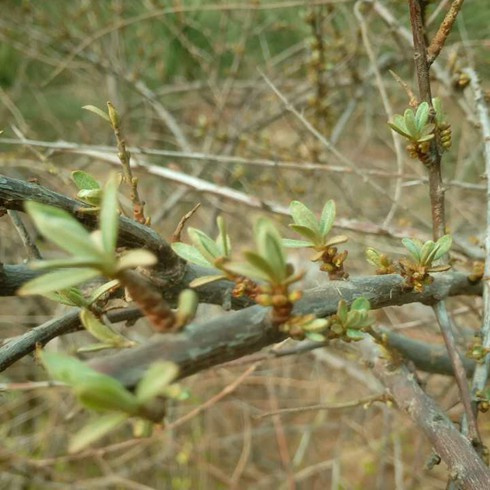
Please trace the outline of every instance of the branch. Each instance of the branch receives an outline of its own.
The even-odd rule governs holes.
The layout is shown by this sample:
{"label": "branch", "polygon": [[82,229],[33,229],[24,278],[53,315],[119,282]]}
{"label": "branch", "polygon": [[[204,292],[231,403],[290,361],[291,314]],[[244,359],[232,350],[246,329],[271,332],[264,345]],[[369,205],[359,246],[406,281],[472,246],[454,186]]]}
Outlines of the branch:
{"label": "branch", "polygon": [[409,370],[405,364],[392,357],[371,341],[368,350],[367,356],[375,374],[384,384],[400,409],[406,412],[418,427],[422,429],[424,433],[442,459],[449,467],[451,478],[465,489],[476,490],[487,488],[490,480],[490,471],[476,453],[468,440],[457,430],[449,419],[431,398],[427,396],[421,388],[414,373]]}
{"label": "branch", "polygon": [[[112,355],[94,359],[90,363],[94,368],[115,377],[129,387],[134,386],[151,363],[161,359],[171,360],[180,365],[180,377],[185,377],[207,368],[223,363],[254,352],[266,346],[284,339],[284,335],[280,334],[268,318],[268,310],[259,306],[253,306],[237,312],[230,313],[205,322],[194,323],[187,326],[182,333],[156,336],[144,345]],[[407,292],[403,290],[403,279],[396,275],[359,277],[348,281],[330,281],[325,285],[305,292],[304,298],[296,304],[295,313],[302,314],[312,313],[319,317],[325,317],[336,313],[339,299],[343,299],[350,303],[360,295],[369,299],[373,308],[417,302],[428,304],[434,304],[446,297],[456,294],[479,294],[482,285],[470,285],[463,274],[451,272],[437,275],[433,283],[421,293]],[[419,360],[424,351],[418,343],[419,349],[414,357]],[[394,336],[398,345],[403,344],[398,336]],[[424,364],[427,366],[431,358],[428,354]],[[435,370],[436,363],[432,365],[431,370]],[[444,362],[447,369],[447,357]],[[411,349],[407,346],[405,352]]]}

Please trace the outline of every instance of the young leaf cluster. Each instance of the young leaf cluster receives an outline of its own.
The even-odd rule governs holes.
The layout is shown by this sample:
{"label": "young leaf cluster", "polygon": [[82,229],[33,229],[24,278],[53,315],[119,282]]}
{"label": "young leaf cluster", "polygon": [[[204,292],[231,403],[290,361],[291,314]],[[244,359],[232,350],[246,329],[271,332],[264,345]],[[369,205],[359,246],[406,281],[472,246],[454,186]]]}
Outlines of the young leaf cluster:
{"label": "young leaf cluster", "polygon": [[371,248],[366,249],[366,260],[377,268],[376,273],[383,274],[400,273],[405,279],[405,286],[418,292],[423,291],[424,286],[432,283],[433,279],[429,273],[446,271],[451,267],[448,265],[434,265],[434,262],[440,259],[449,252],[452,242],[452,235],[445,235],[435,242],[431,240],[424,242],[418,239],[403,238],[402,242],[408,252],[408,257],[401,258],[396,265],[389,257]]}
{"label": "young leaf cluster", "polygon": [[291,201],[289,210],[294,222],[290,227],[305,239],[301,240],[283,239],[284,246],[291,248],[300,248],[304,247],[314,249],[317,253],[313,256],[312,261],[322,261],[321,270],[328,272],[330,278],[335,279],[347,278],[348,274],[343,270],[343,264],[347,256],[347,252],[338,253],[336,246],[347,241],[347,237],[343,235],[328,237],[334,223],[336,212],[335,202],[329,199],[324,206],[319,221],[311,210],[305,205],[298,201]]}
{"label": "young leaf cluster", "polygon": [[44,261],[38,261],[31,264],[33,268],[50,271],[45,274],[28,282],[17,292],[21,295],[42,294],[65,290],[85,281],[91,280],[100,275],[112,278],[116,278],[121,271],[139,266],[148,266],[156,263],[156,258],[151,252],[141,249],[128,251],[118,258],[116,254],[116,246],[119,222],[119,216],[117,206],[117,177],[112,177],[108,182],[103,191],[99,218],[100,222],[100,229],[90,233],[72,216],[67,212],[61,209],[35,202],[27,202],[25,206],[27,212],[42,235],[48,240],[70,254],[68,258]]}
{"label": "young leaf cluster", "polygon": [[201,277],[191,282],[190,287],[196,287],[229,277],[224,269],[224,265],[229,260],[231,253],[231,242],[226,227],[225,223],[222,217],[217,217],[217,224],[219,233],[216,239],[214,240],[201,230],[190,227],[187,231],[193,245],[191,245],[180,242],[173,243],[172,248],[176,254],[188,262],[210,268],[216,268],[224,271],[219,274],[215,274]]}
{"label": "young leaf cluster", "polygon": [[103,191],[98,181],[92,175],[80,170],[72,171],[72,179],[79,190],[77,194],[77,198],[91,206],[88,210],[84,210],[85,212],[90,211],[92,212],[99,211],[102,199]]}
{"label": "young leaf cluster", "polygon": [[374,324],[374,319],[370,312],[370,303],[365,297],[358,297],[352,304],[350,309],[344,300],[339,301],[337,313],[329,318],[328,328],[330,332],[336,336],[341,338],[346,341],[356,341],[364,339],[364,332]]}
{"label": "young leaf cluster", "polygon": [[158,362],[150,366],[138,384],[134,393],[130,392],[118,380],[94,370],[84,363],[75,358],[53,353],[41,352],[40,357],[51,378],[65,383],[70,386],[82,405],[91,410],[105,413],[90,422],[71,439],[70,446],[70,452],[75,452],[85,448],[132,417],[137,417],[156,423],[160,422],[164,415],[164,408],[154,409],[160,397],[181,399],[186,394],[176,385],[172,384],[178,374],[178,366],[171,362]]}
{"label": "young leaf cluster", "polygon": [[407,108],[405,111],[403,116],[399,114],[394,115],[388,124],[393,130],[414,143],[421,143],[432,140],[434,136],[435,123],[428,123],[429,119],[430,107],[426,101],[420,103],[415,113],[412,108]]}

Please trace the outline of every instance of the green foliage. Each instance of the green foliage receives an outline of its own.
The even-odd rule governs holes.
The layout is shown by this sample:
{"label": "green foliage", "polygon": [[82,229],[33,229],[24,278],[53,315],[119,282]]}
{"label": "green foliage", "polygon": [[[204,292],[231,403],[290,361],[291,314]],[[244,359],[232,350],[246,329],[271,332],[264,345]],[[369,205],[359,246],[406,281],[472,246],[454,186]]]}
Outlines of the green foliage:
{"label": "green foliage", "polygon": [[347,237],[343,235],[336,236],[330,239],[328,237],[334,222],[336,213],[335,202],[329,199],[324,206],[319,221],[315,215],[309,208],[299,201],[292,201],[290,204],[290,213],[295,223],[288,226],[302,236],[307,240],[299,240],[283,239],[283,245],[290,248],[301,248],[306,247],[321,250],[347,241]]}
{"label": "green foliage", "polygon": [[416,143],[420,143],[432,140],[434,137],[435,124],[428,122],[429,118],[430,106],[426,101],[420,103],[415,113],[412,108],[407,108],[403,116],[398,114],[394,115],[392,119],[388,123],[391,128],[395,131],[409,140]]}
{"label": "green foliage", "polygon": [[374,318],[370,313],[370,304],[368,300],[362,296],[353,301],[350,309],[344,300],[339,301],[338,307],[336,315],[330,317],[328,326],[331,332],[347,341],[356,341],[364,338],[364,331],[370,328],[374,323]]}
{"label": "green foliage", "polygon": [[174,398],[182,398],[184,392],[176,385],[172,385],[178,374],[178,367],[172,362],[158,362],[150,366],[139,383],[134,394],[129,391],[117,380],[92,369],[86,364],[72,357],[53,353],[41,352],[40,357],[43,364],[52,378],[63,382],[70,386],[82,405],[91,410],[104,413],[91,421],[79,432],[73,436],[70,445],[70,451],[74,452],[83,449],[108,433],[131,417],[145,418],[148,408],[161,397]]}
{"label": "green foliage", "polygon": [[244,251],[246,262],[231,262],[226,264],[226,270],[235,274],[270,283],[272,285],[282,285],[289,284],[295,280],[291,270],[287,263],[281,237],[274,225],[268,220],[264,218],[259,218],[256,223],[254,229],[254,236],[256,244],[256,251]]}
{"label": "green foliage", "polygon": [[432,263],[443,257],[443,256],[449,252],[452,244],[452,236],[447,234],[440,238],[435,243],[431,240],[424,243],[417,239],[403,238],[402,243],[408,251],[412,259],[416,265],[425,267],[432,268]]}
{"label": "green foliage", "polygon": [[[21,295],[38,294],[45,294],[68,289],[78,284],[101,275],[109,277],[114,277],[122,270],[139,266],[149,266],[156,263],[156,257],[147,250],[132,250],[127,252],[118,259],[115,252],[117,239],[119,220],[117,204],[117,180],[115,176],[109,179],[104,189],[101,203],[100,218],[100,229],[90,233],[72,216],[64,210],[35,202],[26,203],[26,210],[43,236],[72,255],[66,259],[32,262],[31,267],[53,271],[25,283],[17,293]],[[83,176],[78,175],[77,179],[81,180]],[[68,301],[74,301],[73,297]]]}
{"label": "green foliage", "polygon": [[[224,264],[229,260],[231,253],[231,242],[227,230],[225,222],[222,217],[217,217],[217,224],[219,233],[215,240],[200,230],[190,227],[187,231],[193,245],[191,245],[180,242],[173,243],[172,248],[177,255],[189,262],[205,267],[223,269]],[[228,274],[224,273],[200,277],[190,283],[190,287],[197,287],[212,282],[226,278]]]}

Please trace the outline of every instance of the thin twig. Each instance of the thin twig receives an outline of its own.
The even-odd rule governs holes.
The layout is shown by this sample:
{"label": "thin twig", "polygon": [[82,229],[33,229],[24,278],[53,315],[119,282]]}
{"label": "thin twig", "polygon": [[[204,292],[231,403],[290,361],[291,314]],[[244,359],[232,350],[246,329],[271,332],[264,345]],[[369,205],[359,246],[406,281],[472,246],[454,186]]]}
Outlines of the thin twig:
{"label": "thin twig", "polygon": [[17,232],[23,243],[28,255],[28,258],[32,260],[32,259],[41,260],[42,256],[24,224],[17,211],[13,210],[8,210],[8,214]]}
{"label": "thin twig", "polygon": [[181,218],[176,228],[171,237],[170,241],[171,243],[180,242],[181,240],[181,234],[187,221],[195,214],[201,205],[200,203],[197,203],[192,209]]}
{"label": "thin twig", "polygon": [[[472,68],[467,68],[463,71],[468,74],[470,78],[470,82],[474,95],[476,109],[480,123],[480,127],[484,144],[484,157],[487,180],[487,225],[485,243],[486,258],[484,269],[483,292],[483,317],[481,330],[482,344],[483,348],[490,349],[490,287],[489,283],[490,277],[490,185],[487,178],[490,174],[490,119],[488,109],[482,89],[476,72]],[[485,362],[477,364],[473,378],[472,392],[474,396],[480,391],[483,390],[487,382],[490,366],[490,355],[486,355]]]}
{"label": "thin twig", "polygon": [[283,409],[267,412],[256,416],[253,418],[259,419],[280,414],[302,413],[310,411],[329,410],[343,410],[371,404],[378,401],[385,403],[392,400],[391,396],[385,393],[374,395],[347,402],[345,402],[334,404],[320,404],[316,405]]}

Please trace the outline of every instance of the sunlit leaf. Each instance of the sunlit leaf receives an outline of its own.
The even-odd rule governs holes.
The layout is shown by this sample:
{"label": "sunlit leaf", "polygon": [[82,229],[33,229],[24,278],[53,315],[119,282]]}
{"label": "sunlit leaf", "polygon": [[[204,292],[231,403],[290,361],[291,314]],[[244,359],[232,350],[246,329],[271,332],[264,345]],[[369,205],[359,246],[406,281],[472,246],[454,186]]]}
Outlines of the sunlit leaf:
{"label": "sunlit leaf", "polygon": [[17,294],[23,296],[37,294],[44,294],[54,291],[66,289],[96,277],[99,275],[99,270],[82,268],[80,269],[63,269],[45,274],[26,283],[17,291]]}
{"label": "sunlit leaf", "polygon": [[118,180],[116,175],[112,175],[109,179],[104,187],[99,220],[100,220],[100,227],[102,234],[102,242],[104,250],[107,254],[112,255],[115,251],[117,240],[119,224],[119,219],[117,195],[118,189]]}
{"label": "sunlit leaf", "polygon": [[146,403],[156,397],[164,394],[164,389],[177,378],[179,369],[176,363],[162,361],[155,363],[150,366],[138,384],[135,393],[137,399],[140,404]]}
{"label": "sunlit leaf", "polygon": [[364,339],[365,335],[363,332],[355,329],[347,328],[346,331],[346,336],[350,339],[354,341],[359,341]]}
{"label": "sunlit leaf", "polygon": [[231,262],[226,264],[226,270],[238,275],[258,280],[268,281],[270,280],[270,276],[260,268],[257,267],[247,262]]}
{"label": "sunlit leaf", "polygon": [[345,235],[337,235],[326,241],[325,246],[331,247],[339,244],[344,243],[348,241],[348,237]]}
{"label": "sunlit leaf", "polygon": [[429,115],[430,107],[428,103],[424,101],[418,106],[415,116],[416,125],[417,127],[417,131],[420,133],[426,124],[427,124]]}
{"label": "sunlit leaf", "polygon": [[35,270],[50,270],[66,268],[96,268],[102,263],[102,259],[99,257],[79,257],[75,256],[64,259],[44,260],[34,261],[29,263],[29,267]]}
{"label": "sunlit leaf", "polygon": [[316,233],[313,231],[308,227],[303,226],[301,225],[291,224],[288,226],[299,234],[306,238],[315,245],[317,246],[322,245],[323,240],[320,234]]}
{"label": "sunlit leaf", "polygon": [[91,376],[96,372],[86,364],[75,358],[70,356],[42,351],[40,353],[40,358],[51,378],[63,382],[72,386],[86,377]]}
{"label": "sunlit leaf", "polygon": [[210,237],[200,230],[190,227],[188,230],[188,234],[191,239],[194,246],[199,250],[203,257],[213,264],[216,259],[222,256],[222,252],[216,243]]}
{"label": "sunlit leaf", "polygon": [[409,108],[405,110],[404,117],[405,124],[409,134],[412,136],[410,137],[416,137],[418,133],[415,117],[414,113],[412,109]]}
{"label": "sunlit leaf", "polygon": [[441,258],[446,254],[448,253],[451,247],[452,243],[452,236],[448,234],[447,234],[437,240],[436,244],[437,246],[437,250],[434,256],[433,255],[433,260],[437,260]]}
{"label": "sunlit leaf", "polygon": [[47,298],[57,302],[63,304],[70,306],[82,307],[88,305],[88,300],[85,299],[81,292],[78,288],[71,288],[63,290],[44,294],[43,296],[47,297]]}
{"label": "sunlit leaf", "polygon": [[309,208],[299,201],[292,201],[289,206],[289,210],[295,224],[306,227],[310,229],[317,235],[321,235],[320,230],[320,226],[318,220],[313,212]]}
{"label": "sunlit leaf", "polygon": [[193,280],[189,283],[189,287],[194,288],[196,288],[219,280],[226,279],[226,276],[222,274],[219,274],[215,275],[210,275],[202,276]]}
{"label": "sunlit leaf", "polygon": [[119,281],[117,280],[111,280],[113,281],[109,281],[98,287],[93,291],[87,301],[88,304],[92,304],[96,301],[103,295],[115,288],[119,285]]}
{"label": "sunlit leaf", "polygon": [[402,238],[402,242],[405,247],[416,261],[418,264],[420,260],[420,254],[421,248],[423,244],[420,240],[416,239]]}
{"label": "sunlit leaf", "polygon": [[326,339],[326,337],[320,333],[316,332],[305,332],[305,335],[308,340],[315,342],[323,343]]}
{"label": "sunlit leaf", "polygon": [[91,105],[86,105],[81,108],[96,114],[102,118],[109,122],[111,122],[108,114],[99,108],[95,106]]}
{"label": "sunlit leaf", "polygon": [[270,266],[278,283],[284,280],[287,274],[286,269],[286,259],[282,245],[282,239],[279,233],[272,223],[265,221],[259,222],[257,230],[257,245],[260,253]]}
{"label": "sunlit leaf", "polygon": [[114,378],[96,372],[94,375],[85,377],[80,381],[73,385],[74,391],[81,403],[87,408],[99,411],[113,411],[124,412],[130,414],[136,414],[139,405],[135,396],[131,393],[118,381]]}
{"label": "sunlit leaf", "polygon": [[370,303],[366,298],[362,297],[357,297],[353,302],[351,306],[351,311],[354,310],[370,310]]}
{"label": "sunlit leaf", "polygon": [[301,240],[289,239],[282,239],[282,245],[287,248],[309,248],[314,247],[315,244],[313,242]]}
{"label": "sunlit leaf", "polygon": [[80,313],[80,319],[84,327],[89,333],[100,341],[104,343],[110,344],[114,347],[127,347],[134,344],[133,343],[113,330],[107,325],[101,322],[90,310],[83,308]]}
{"label": "sunlit leaf", "polygon": [[326,203],[322,211],[320,222],[320,233],[324,239],[330,231],[332,227],[335,220],[336,212],[336,206],[334,200],[330,200],[326,202]]}
{"label": "sunlit leaf", "polygon": [[227,257],[231,254],[231,245],[229,237],[227,231],[226,224],[223,218],[220,215],[217,219],[217,224],[219,231],[218,236],[216,240],[216,243],[220,249],[222,256]]}
{"label": "sunlit leaf", "polygon": [[111,413],[98,416],[88,423],[71,438],[69,445],[69,453],[75,453],[86,448],[112,431],[128,419],[128,415],[124,413]]}
{"label": "sunlit leaf", "polygon": [[125,253],[118,259],[116,267],[118,271],[138,267],[148,267],[156,264],[158,261],[157,257],[151,252],[147,250],[143,249],[133,249],[135,250],[130,250]]}
{"label": "sunlit leaf", "polygon": [[181,242],[177,242],[171,244],[173,251],[182,258],[188,262],[192,263],[206,267],[214,267],[213,263],[206,259],[201,253],[198,249],[193,246]]}
{"label": "sunlit leaf", "polygon": [[372,265],[376,267],[380,267],[381,263],[381,258],[379,252],[373,248],[369,247],[366,250],[365,254],[366,256],[366,260]]}
{"label": "sunlit leaf", "polygon": [[92,176],[86,172],[80,170],[76,170],[71,173],[72,179],[77,187],[81,190],[100,190],[100,185],[98,181]]}
{"label": "sunlit leaf", "polygon": [[429,265],[430,263],[428,260],[431,254],[437,250],[435,250],[436,246],[435,243],[431,240],[429,240],[424,243],[420,251],[420,256],[419,263],[422,265]]}
{"label": "sunlit leaf", "polygon": [[267,281],[273,279],[276,275],[272,265],[262,256],[255,252],[251,251],[245,251],[244,255],[249,264],[250,264],[263,273]]}
{"label": "sunlit leaf", "polygon": [[64,210],[54,207],[31,201],[25,204],[25,209],[31,217],[40,233],[48,240],[53,242],[61,248],[74,255],[89,257],[101,257],[100,252],[90,239],[90,234],[77,220]]}

